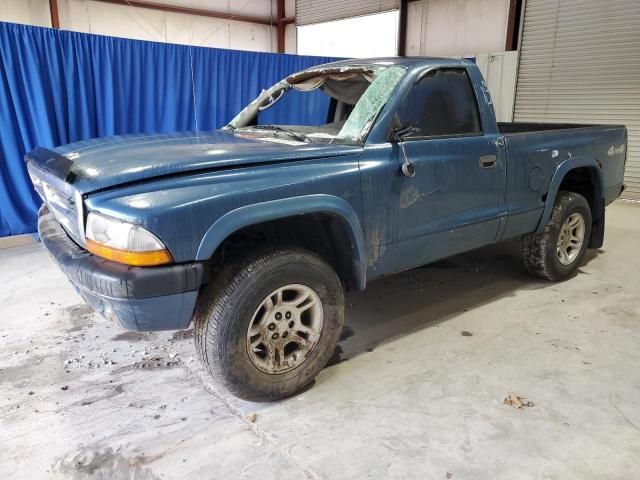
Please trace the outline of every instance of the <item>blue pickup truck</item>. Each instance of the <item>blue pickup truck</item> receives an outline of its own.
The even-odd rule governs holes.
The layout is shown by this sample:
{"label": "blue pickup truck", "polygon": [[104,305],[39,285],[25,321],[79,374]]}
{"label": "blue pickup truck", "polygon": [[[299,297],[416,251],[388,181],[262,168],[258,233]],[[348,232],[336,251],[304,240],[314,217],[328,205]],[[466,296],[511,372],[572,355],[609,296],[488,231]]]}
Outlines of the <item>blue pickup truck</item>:
{"label": "blue pickup truck", "polygon": [[[524,265],[533,274],[552,281],[564,280],[576,272],[587,249],[603,245],[606,206],[622,193],[628,134],[624,126],[512,123],[497,123],[488,88],[475,64],[462,60],[427,58],[386,58],[332,63],[295,73],[264,91],[221,130],[208,132],[123,136],[85,141],[50,150],[38,147],[25,157],[34,186],[44,201],[37,224],[42,242],[82,297],[92,308],[128,329],[143,331],[185,329],[194,321],[196,351],[209,372],[239,397],[267,401],[291,395],[310,383],[331,357],[343,326],[345,291],[364,289],[371,280],[506,239],[521,239]],[[284,125],[278,118],[298,118]]]}

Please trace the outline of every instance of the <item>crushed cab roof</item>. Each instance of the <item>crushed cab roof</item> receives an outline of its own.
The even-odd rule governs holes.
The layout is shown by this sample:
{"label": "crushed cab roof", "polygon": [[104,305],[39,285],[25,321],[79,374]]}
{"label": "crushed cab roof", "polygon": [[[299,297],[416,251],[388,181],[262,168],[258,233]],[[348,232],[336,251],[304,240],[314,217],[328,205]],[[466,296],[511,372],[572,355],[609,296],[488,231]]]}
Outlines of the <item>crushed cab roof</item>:
{"label": "crushed cab roof", "polygon": [[408,68],[416,66],[455,66],[468,65],[473,64],[469,61],[464,59],[433,57],[381,57],[377,58],[347,59],[319,65],[306,69],[316,71],[326,69],[332,69],[344,67],[380,67],[396,65]]}

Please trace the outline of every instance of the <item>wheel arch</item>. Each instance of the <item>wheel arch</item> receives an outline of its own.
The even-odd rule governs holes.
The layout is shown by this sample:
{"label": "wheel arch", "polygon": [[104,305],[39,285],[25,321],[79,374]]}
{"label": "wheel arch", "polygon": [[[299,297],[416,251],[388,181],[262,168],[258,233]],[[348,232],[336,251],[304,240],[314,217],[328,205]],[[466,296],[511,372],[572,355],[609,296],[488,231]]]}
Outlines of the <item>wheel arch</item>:
{"label": "wheel arch", "polygon": [[348,241],[349,254],[348,258],[349,268],[342,272],[338,272],[349,289],[362,290],[366,284],[366,254],[363,230],[358,215],[350,204],[340,197],[322,194],[292,197],[243,206],[230,211],[214,222],[209,228],[201,241],[196,254],[196,260],[204,261],[212,258],[221,245],[234,234],[246,228],[275,221],[292,220],[300,218],[307,218],[311,215],[320,216],[337,220],[342,229],[343,238],[340,237],[340,232],[334,232],[336,242]]}
{"label": "wheel arch", "polygon": [[535,233],[542,233],[551,215],[553,207],[559,191],[566,190],[578,193],[585,197],[591,208],[592,220],[591,236],[589,240],[589,248],[598,248],[602,246],[604,234],[604,183],[601,168],[597,161],[590,157],[572,157],[561,163],[556,170],[551,181],[542,217]]}

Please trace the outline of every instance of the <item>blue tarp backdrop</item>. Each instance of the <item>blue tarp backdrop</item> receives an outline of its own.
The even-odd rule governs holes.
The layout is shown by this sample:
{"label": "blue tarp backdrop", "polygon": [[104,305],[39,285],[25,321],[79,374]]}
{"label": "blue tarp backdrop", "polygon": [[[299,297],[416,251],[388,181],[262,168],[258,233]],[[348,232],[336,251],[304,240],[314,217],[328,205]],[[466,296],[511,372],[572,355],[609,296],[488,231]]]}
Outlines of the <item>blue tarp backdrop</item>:
{"label": "blue tarp backdrop", "polygon": [[[195,130],[193,83],[199,130],[210,130],[222,126],[263,89],[295,71],[334,60],[330,58],[226,50],[129,40],[0,22],[0,236],[34,232],[40,200],[33,190],[23,160],[24,154],[36,146],[53,147],[84,139],[128,133],[144,133]],[[299,115],[301,110],[291,109],[291,115]]]}

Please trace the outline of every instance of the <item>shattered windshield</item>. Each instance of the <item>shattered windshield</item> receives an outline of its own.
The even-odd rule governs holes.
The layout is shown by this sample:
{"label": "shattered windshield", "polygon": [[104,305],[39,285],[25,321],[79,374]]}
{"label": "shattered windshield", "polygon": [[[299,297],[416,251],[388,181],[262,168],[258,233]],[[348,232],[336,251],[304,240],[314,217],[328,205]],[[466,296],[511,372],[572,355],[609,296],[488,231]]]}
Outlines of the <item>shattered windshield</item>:
{"label": "shattered windshield", "polygon": [[370,66],[355,66],[327,69],[308,70],[293,75],[264,91],[232,120],[225,128],[236,134],[262,138],[268,140],[289,143],[358,143],[366,136],[373,122],[406,71],[403,67],[396,66],[386,67]]}

